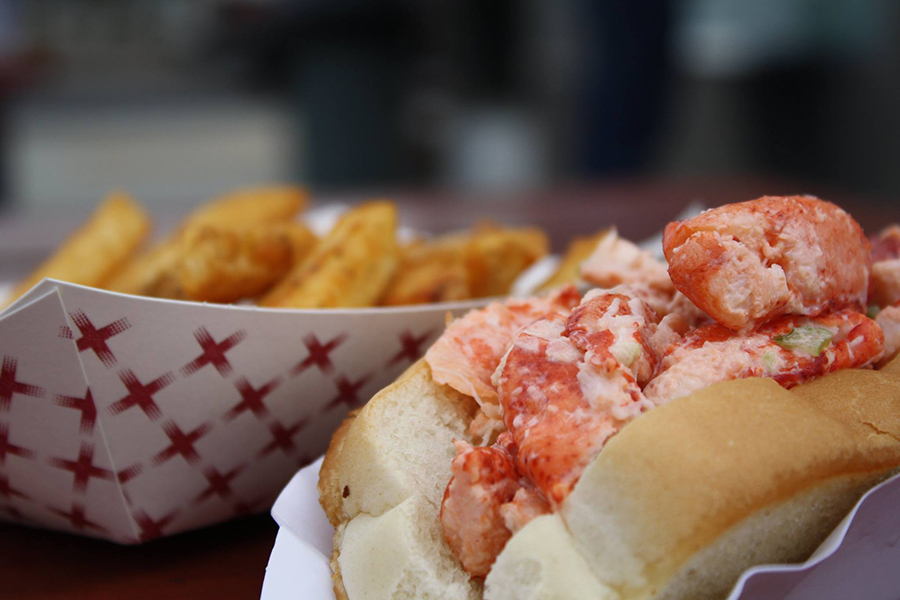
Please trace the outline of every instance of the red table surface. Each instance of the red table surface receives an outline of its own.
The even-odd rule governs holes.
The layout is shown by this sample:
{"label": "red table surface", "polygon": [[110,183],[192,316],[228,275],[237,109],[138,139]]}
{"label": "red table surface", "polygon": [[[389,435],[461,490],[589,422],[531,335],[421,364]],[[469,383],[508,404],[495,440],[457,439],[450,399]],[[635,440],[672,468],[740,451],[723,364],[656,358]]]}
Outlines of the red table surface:
{"label": "red table surface", "polygon": [[[0,598],[132,599],[153,598],[257,598],[278,526],[266,515],[262,515],[160,540],[142,546],[128,547],[10,524],[0,524]],[[853,214],[870,233],[889,223],[900,221],[900,202],[871,202],[862,197],[777,180],[751,179],[707,181],[634,180],[565,187],[518,195],[514,204],[510,196],[403,192],[391,195],[399,202],[404,224],[437,232],[464,227],[481,218],[507,223],[534,223],[549,231],[555,251],[561,251],[571,236],[590,233],[615,223],[623,236],[638,239],[658,231],[692,199],[711,206],[754,198],[763,195],[808,192],[833,200]],[[56,220],[41,237],[41,220],[19,217],[0,220],[0,259],[4,272],[14,272],[9,261],[32,262],[50,249],[59,233],[78,223]],[[337,199],[350,202],[364,196],[354,195]]]}

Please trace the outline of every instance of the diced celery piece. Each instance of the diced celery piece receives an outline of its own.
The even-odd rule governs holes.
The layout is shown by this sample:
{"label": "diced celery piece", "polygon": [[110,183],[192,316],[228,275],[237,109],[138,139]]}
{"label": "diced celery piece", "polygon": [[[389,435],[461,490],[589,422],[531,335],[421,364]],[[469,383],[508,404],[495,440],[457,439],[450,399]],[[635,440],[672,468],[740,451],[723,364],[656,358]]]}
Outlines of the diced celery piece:
{"label": "diced celery piece", "polygon": [[779,345],[787,350],[803,352],[817,357],[830,343],[833,337],[833,332],[829,329],[812,325],[805,325],[794,328],[789,333],[775,337],[774,341]]}

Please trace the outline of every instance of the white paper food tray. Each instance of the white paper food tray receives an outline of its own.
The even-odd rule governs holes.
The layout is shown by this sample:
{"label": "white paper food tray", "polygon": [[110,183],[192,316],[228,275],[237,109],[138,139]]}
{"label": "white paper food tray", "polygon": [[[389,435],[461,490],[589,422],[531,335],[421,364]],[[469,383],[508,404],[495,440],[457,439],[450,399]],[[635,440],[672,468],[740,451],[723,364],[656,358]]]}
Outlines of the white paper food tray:
{"label": "white paper food tray", "polygon": [[[823,543],[806,563],[799,565],[771,565],[755,567],[744,572],[727,600],[841,600],[855,598],[870,600],[897,600],[900,584],[900,474],[869,491]],[[334,600],[329,562],[332,545],[333,530],[318,502],[317,479],[322,460],[320,459],[297,473],[279,496],[272,510],[272,515],[280,527],[267,567],[260,600]]]}
{"label": "white paper food tray", "polygon": [[442,332],[448,312],[459,314],[485,300],[394,308],[315,310],[266,309],[162,300],[123,295],[46,279],[0,315],[0,519],[130,543],[135,543],[267,509],[292,474],[324,451],[331,433],[346,413],[396,378]]}

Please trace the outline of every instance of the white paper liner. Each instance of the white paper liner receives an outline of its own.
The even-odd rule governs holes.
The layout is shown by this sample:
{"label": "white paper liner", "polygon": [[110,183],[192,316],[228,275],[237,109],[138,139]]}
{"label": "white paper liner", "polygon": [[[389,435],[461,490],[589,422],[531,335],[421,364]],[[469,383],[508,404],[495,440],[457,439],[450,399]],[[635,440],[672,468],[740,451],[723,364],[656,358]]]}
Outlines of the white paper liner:
{"label": "white paper liner", "polygon": [[[900,584],[900,474],[868,491],[848,515],[805,563],[798,565],[765,565],[751,568],[742,575],[727,600],[812,600],[862,598],[869,600],[896,600]],[[334,600],[329,563],[333,531],[318,501],[317,481],[322,458],[299,471],[279,496],[272,510],[272,516],[281,527],[266,570],[261,600]]]}
{"label": "white paper liner", "polygon": [[329,561],[334,531],[318,503],[318,495],[316,488],[322,457],[315,462],[298,472],[280,495],[272,509],[272,515],[280,526],[267,567],[261,595],[262,599],[294,598],[334,599]]}

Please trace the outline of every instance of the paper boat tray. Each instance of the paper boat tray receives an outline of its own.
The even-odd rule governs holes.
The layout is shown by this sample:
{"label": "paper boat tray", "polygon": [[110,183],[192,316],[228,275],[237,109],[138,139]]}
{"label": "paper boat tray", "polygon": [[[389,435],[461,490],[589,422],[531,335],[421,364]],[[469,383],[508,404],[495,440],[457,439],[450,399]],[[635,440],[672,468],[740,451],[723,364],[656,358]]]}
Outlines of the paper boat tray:
{"label": "paper boat tray", "polygon": [[397,377],[441,332],[448,312],[458,314],[485,301],[407,307],[346,310],[283,310],[180,302],[127,296],[45,279],[0,317],[0,519],[133,544],[268,509],[291,475],[323,452],[334,429],[346,413]]}
{"label": "paper boat tray", "polygon": [[[792,565],[760,565],[744,572],[728,596],[728,600],[822,600],[841,599],[896,600],[900,586],[900,496],[900,475],[896,475],[867,492],[838,526],[805,563]],[[334,600],[329,562],[334,531],[319,504],[316,486],[321,459],[296,473],[272,507],[272,516],[280,526],[266,571],[260,600]]]}

